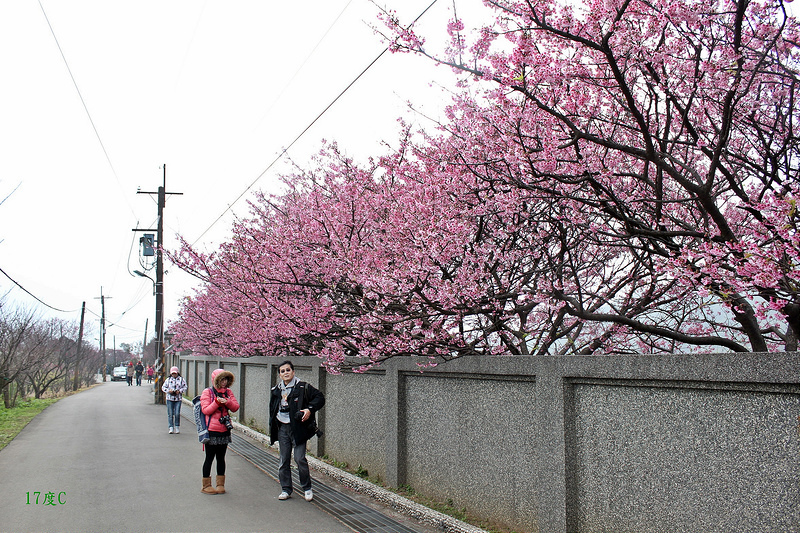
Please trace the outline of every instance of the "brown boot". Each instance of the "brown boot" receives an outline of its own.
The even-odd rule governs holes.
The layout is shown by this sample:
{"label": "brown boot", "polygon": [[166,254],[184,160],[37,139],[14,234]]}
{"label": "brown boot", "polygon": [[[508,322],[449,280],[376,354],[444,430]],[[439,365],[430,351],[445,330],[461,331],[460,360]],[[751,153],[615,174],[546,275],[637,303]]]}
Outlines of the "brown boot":
{"label": "brown boot", "polygon": [[211,477],[203,477],[202,480],[202,488],[201,492],[207,494],[217,494],[216,490],[212,486]]}
{"label": "brown boot", "polygon": [[225,492],[225,486],[224,488],[225,480],[225,475],[217,475],[216,478],[216,493],[219,494],[224,494]]}

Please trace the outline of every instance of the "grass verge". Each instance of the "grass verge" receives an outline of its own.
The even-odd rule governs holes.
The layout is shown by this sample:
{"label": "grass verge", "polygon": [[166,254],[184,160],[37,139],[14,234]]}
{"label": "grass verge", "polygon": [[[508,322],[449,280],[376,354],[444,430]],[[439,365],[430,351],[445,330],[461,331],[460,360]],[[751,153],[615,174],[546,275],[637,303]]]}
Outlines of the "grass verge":
{"label": "grass verge", "polygon": [[48,398],[44,399],[33,399],[18,403],[16,407],[10,409],[0,408],[0,450],[2,450],[33,418],[47,407],[58,400],[60,398]]}
{"label": "grass verge", "polygon": [[12,440],[13,440],[31,420],[48,406],[63,398],[89,389],[97,385],[97,383],[81,388],[76,391],[60,392],[54,396],[38,399],[33,398],[19,402],[16,406],[10,409],[5,409],[0,402],[0,451]]}

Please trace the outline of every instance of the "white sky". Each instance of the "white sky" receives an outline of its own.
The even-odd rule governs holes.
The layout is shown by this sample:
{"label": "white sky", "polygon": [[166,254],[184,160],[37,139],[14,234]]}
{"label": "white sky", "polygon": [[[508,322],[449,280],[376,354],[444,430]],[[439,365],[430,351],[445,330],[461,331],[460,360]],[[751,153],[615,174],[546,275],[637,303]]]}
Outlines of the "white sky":
{"label": "white sky", "polygon": [[[162,182],[161,164],[166,164],[167,191],[184,193],[167,199],[165,214],[165,244],[174,247],[176,231],[193,243],[207,230],[198,247],[211,250],[228,237],[233,215],[245,216],[249,193],[212,227],[215,221],[343,89],[385,48],[368,24],[378,25],[375,6],[365,0],[193,0],[141,0],[134,2],[99,0],[2,0],[0,6],[0,200],[11,194],[0,206],[0,269],[48,305],[70,313],[59,313],[40,305],[0,274],[0,292],[18,303],[40,308],[42,315],[79,321],[81,301],[87,304],[88,342],[98,340],[101,286],[106,299],[107,348],[142,341],[147,318],[149,339],[154,333],[154,303],[151,282],[130,273],[140,269],[136,228],[156,228],[156,198],[136,191],[155,191]],[[343,149],[356,156],[381,153],[380,140],[395,141],[398,117],[406,114],[404,102],[411,100],[435,117],[449,98],[437,84],[449,85],[455,79],[449,70],[408,55],[387,53],[288,152],[300,165],[319,149],[321,138],[337,140]],[[167,322],[176,319],[179,299],[198,283],[166,262],[165,315]],[[422,33],[444,39],[455,0],[439,0],[417,25]],[[384,0],[407,24],[417,17],[432,0]],[[283,165],[277,164],[253,188],[274,191]],[[480,12],[481,0],[457,0],[458,12]]]}

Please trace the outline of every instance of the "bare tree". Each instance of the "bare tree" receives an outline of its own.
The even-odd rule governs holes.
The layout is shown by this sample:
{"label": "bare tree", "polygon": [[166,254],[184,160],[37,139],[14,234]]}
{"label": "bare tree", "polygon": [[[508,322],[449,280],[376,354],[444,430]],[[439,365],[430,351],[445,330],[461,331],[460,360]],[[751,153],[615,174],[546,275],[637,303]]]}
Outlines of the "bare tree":
{"label": "bare tree", "polygon": [[32,364],[25,372],[25,378],[33,389],[35,397],[39,398],[59,380],[67,378],[69,369],[74,367],[75,351],[75,342],[65,335],[65,327],[70,327],[62,321],[54,319],[43,323],[30,331],[28,341],[36,347],[31,351]]}
{"label": "bare tree", "polygon": [[11,385],[18,381],[25,372],[38,364],[36,354],[44,341],[43,337],[29,335],[39,322],[36,312],[23,308],[9,309],[7,302],[0,302],[0,387],[2,391],[5,408],[11,408],[15,404],[17,393]]}

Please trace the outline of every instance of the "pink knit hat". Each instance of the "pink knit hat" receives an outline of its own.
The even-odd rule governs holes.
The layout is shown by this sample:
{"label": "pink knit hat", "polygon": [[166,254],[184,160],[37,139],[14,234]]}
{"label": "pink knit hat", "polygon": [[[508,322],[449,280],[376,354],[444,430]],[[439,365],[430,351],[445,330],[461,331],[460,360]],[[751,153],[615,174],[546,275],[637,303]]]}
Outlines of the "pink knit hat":
{"label": "pink knit hat", "polygon": [[179,368],[176,366],[172,366],[170,370],[170,374],[174,373],[178,373],[179,375]]}

